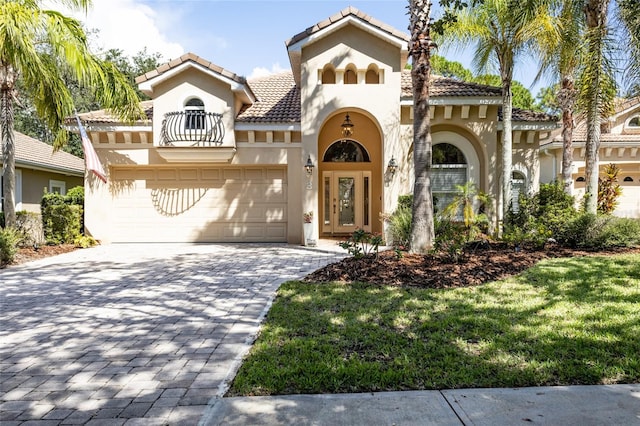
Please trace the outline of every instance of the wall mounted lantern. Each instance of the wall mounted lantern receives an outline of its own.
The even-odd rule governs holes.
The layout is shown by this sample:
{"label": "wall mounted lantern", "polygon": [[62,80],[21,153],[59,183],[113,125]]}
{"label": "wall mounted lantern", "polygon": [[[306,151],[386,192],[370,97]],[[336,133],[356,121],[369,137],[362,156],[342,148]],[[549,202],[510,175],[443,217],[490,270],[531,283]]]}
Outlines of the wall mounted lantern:
{"label": "wall mounted lantern", "polygon": [[314,165],[311,159],[310,155],[309,155],[305,165],[304,167],[307,175],[309,177],[311,177],[313,172],[314,166]]}
{"label": "wall mounted lantern", "polygon": [[353,134],[353,129],[354,125],[350,119],[349,114],[347,113],[344,121],[341,125],[341,133],[344,139],[346,139],[350,138]]}
{"label": "wall mounted lantern", "polygon": [[398,168],[398,165],[394,157],[392,157],[389,162],[387,168],[387,173],[392,177],[394,176]]}
{"label": "wall mounted lantern", "polygon": [[310,190],[313,186],[312,179],[313,181],[313,175],[314,165],[310,156],[310,154],[304,166],[304,168],[306,173],[307,179],[306,189]]}

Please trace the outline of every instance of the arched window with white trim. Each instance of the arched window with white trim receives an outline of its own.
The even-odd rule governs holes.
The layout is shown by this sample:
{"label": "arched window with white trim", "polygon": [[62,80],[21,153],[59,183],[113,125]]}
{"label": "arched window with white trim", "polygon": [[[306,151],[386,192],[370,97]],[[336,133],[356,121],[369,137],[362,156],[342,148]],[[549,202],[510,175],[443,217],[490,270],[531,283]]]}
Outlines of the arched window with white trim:
{"label": "arched window with white trim", "polygon": [[439,143],[433,146],[432,153],[432,192],[434,199],[434,204],[438,212],[441,212],[446,206],[452,202],[457,192],[457,186],[463,186],[469,181],[468,172],[468,163],[466,158],[462,151],[454,145],[447,143]]}
{"label": "arched window with white trim", "polygon": [[521,172],[516,170],[512,172],[511,188],[512,192],[511,201],[511,211],[517,213],[519,210],[519,199],[521,194],[527,194],[527,185],[526,176]]}

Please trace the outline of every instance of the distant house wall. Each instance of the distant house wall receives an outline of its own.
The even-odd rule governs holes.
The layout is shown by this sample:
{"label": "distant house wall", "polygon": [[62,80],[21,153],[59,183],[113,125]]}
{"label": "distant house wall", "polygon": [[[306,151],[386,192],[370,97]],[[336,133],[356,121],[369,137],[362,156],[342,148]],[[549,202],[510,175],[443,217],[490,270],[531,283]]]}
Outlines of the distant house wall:
{"label": "distant house wall", "polygon": [[21,197],[15,197],[22,202],[16,206],[17,210],[25,210],[35,212],[40,212],[40,202],[45,191],[55,190],[59,183],[64,185],[64,193],[73,187],[85,185],[83,177],[73,176],[50,172],[23,168],[16,168],[16,170],[21,170]]}

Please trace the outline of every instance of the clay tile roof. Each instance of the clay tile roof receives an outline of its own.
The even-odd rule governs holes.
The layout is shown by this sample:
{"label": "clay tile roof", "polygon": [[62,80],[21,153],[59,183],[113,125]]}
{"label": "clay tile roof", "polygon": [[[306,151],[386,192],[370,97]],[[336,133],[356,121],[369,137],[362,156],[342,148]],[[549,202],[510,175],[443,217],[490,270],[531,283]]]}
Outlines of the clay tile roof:
{"label": "clay tile roof", "polygon": [[[501,89],[497,87],[480,84],[461,81],[453,78],[431,75],[430,96],[437,97],[452,97],[457,96],[480,97],[488,97],[501,96]],[[410,70],[403,70],[401,77],[401,92],[402,97],[412,97],[412,82]]]}
{"label": "clay tile roof", "polygon": [[338,13],[320,22],[293,36],[293,37],[286,41],[286,46],[288,47],[309,36],[349,16],[355,17],[393,36],[409,41],[409,35],[394,28],[362,12],[355,7],[349,6]]}
{"label": "clay tile roof", "polygon": [[236,74],[210,62],[190,52],[184,54],[178,58],[174,59],[167,63],[161,65],[155,69],[135,78],[136,85],[142,83],[158,76],[186,62],[194,62],[199,64],[204,67],[233,80],[240,84],[244,84],[247,81],[242,77]]}
{"label": "clay tile roof", "polygon": [[[104,123],[116,123],[119,121],[115,117],[106,110],[103,109],[79,114],[78,115],[83,123],[93,123],[97,124]],[[146,116],[147,120],[152,120],[153,116],[153,101],[148,100],[140,102],[140,105]],[[75,117],[68,117],[64,120],[66,124],[75,125],[76,123]],[[138,124],[143,123],[143,120],[139,120]]]}
{"label": "clay tile roof", "polygon": [[236,120],[237,122],[252,123],[281,123],[300,122],[301,116],[301,109],[300,92],[295,84],[292,72],[281,73],[251,80],[248,83],[258,100],[251,105],[245,106],[240,112]]}
{"label": "clay tile roof", "polygon": [[[560,119],[556,116],[541,112],[526,110],[514,107],[512,113],[512,120],[515,121],[525,122],[529,121],[536,122],[556,122]],[[502,119],[502,108],[499,108],[498,114],[501,121]]]}
{"label": "clay tile roof", "polygon": [[15,149],[16,163],[25,165],[36,166],[40,168],[55,170],[56,171],[80,175],[84,173],[84,160],[69,153],[62,151],[58,151],[54,152],[52,146],[31,137],[15,131]]}

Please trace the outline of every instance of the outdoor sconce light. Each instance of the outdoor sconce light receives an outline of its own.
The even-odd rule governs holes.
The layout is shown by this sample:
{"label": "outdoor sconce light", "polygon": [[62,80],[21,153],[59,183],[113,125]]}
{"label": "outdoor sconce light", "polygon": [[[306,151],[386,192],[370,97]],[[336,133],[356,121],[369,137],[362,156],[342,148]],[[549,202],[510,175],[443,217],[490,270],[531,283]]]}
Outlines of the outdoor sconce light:
{"label": "outdoor sconce light", "polygon": [[353,134],[353,129],[354,125],[351,121],[348,113],[347,113],[344,121],[341,125],[341,133],[344,139],[350,138]]}
{"label": "outdoor sconce light", "polygon": [[309,156],[304,167],[307,175],[309,177],[311,177],[312,173],[313,173],[314,165],[311,159],[310,154]]}
{"label": "outdoor sconce light", "polygon": [[307,179],[307,183],[306,188],[308,189],[312,189],[312,181],[314,165],[311,159],[310,155],[309,155],[304,167],[306,173]]}
{"label": "outdoor sconce light", "polygon": [[392,157],[389,162],[387,167],[387,171],[390,175],[392,177],[394,176],[398,168],[398,165],[394,157]]}

